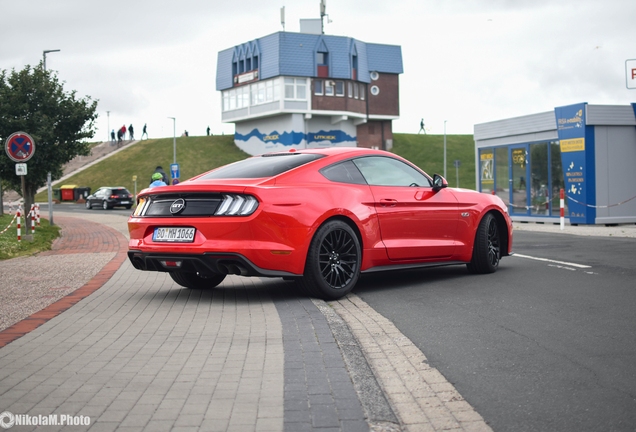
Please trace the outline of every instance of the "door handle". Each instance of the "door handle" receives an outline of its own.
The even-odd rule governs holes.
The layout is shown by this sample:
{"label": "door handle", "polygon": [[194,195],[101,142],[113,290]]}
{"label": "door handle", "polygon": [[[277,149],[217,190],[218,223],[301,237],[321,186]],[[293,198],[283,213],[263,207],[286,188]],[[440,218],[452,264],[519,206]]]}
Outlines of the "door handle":
{"label": "door handle", "polygon": [[397,203],[397,200],[391,199],[380,199],[380,205],[383,207],[395,207]]}

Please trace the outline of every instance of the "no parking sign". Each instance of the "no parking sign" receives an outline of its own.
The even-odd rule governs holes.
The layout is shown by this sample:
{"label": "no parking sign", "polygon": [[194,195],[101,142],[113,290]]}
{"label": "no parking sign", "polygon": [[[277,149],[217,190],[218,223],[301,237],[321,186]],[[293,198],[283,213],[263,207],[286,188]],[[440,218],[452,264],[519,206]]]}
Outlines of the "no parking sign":
{"label": "no parking sign", "polygon": [[8,137],[5,143],[5,150],[10,159],[19,163],[28,161],[33,156],[35,149],[35,142],[31,136],[24,132],[16,132]]}

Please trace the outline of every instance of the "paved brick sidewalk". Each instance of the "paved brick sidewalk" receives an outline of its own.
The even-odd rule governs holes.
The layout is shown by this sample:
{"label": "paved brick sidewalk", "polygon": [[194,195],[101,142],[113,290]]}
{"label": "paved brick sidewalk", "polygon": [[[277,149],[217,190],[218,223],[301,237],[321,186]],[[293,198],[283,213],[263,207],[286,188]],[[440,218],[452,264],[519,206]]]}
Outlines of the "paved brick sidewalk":
{"label": "paved brick sidewalk", "polygon": [[[5,273],[3,285],[0,289],[0,297],[4,300],[0,310],[7,316],[15,312],[4,308],[16,308],[16,299],[9,294],[8,290],[19,293],[21,303],[25,312],[17,315],[18,322],[0,332],[0,347],[4,346],[31,331],[69,308],[102,286],[110,278],[126,259],[127,243],[126,238],[112,228],[83,219],[75,218],[62,217],[54,219],[62,229],[62,236],[54,241],[51,251],[42,252],[35,257],[18,258],[0,263],[0,269]],[[34,278],[34,273],[42,272],[44,267],[51,274],[40,274],[38,278]],[[74,255],[57,259],[43,259],[47,257],[53,258],[61,255]],[[59,279],[59,285],[66,289],[57,288],[56,283]],[[80,271],[76,272],[78,266]]]}

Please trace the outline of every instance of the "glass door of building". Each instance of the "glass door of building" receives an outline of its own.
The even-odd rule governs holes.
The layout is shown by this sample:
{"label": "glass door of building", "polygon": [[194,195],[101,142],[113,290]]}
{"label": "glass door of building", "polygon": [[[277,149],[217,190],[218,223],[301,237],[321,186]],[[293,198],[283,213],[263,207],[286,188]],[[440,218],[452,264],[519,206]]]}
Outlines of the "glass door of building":
{"label": "glass door of building", "polygon": [[509,184],[510,182],[510,196],[511,210],[512,214],[523,215],[530,214],[529,189],[531,185],[528,181],[529,176],[528,151],[528,145],[509,146],[510,167],[511,165]]}

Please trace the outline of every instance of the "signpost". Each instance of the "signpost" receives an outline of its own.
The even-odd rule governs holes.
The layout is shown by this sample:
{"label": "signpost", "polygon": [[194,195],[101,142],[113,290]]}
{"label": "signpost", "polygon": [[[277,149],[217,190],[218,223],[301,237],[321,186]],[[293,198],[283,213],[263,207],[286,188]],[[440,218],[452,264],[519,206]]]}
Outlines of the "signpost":
{"label": "signpost", "polygon": [[[16,175],[20,175],[21,181],[22,195],[25,199],[26,197],[25,177],[27,173],[27,166],[26,162],[34,155],[35,149],[35,143],[32,137],[27,133],[19,131],[12,134],[8,137],[5,143],[5,150],[9,158],[15,162],[16,162]],[[25,201],[25,209],[26,205],[27,201]],[[24,221],[28,224],[27,220]]]}
{"label": "signpost", "polygon": [[178,179],[180,176],[180,168],[178,163],[174,163],[170,165],[170,167],[171,175],[172,179]]}
{"label": "signpost", "polygon": [[5,150],[10,159],[16,162],[20,163],[28,161],[33,156],[35,149],[35,142],[31,136],[23,132],[17,132],[10,135],[5,142]]}
{"label": "signpost", "polygon": [[25,163],[16,163],[16,175],[20,176],[24,176],[27,175],[27,164]]}

